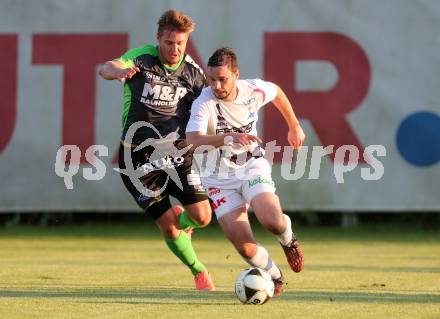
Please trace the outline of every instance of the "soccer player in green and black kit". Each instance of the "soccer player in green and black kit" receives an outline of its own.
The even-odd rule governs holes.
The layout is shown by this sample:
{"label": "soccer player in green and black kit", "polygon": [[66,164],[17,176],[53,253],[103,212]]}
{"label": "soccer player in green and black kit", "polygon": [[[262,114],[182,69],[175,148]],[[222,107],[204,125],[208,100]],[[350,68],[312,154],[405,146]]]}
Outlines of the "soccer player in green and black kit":
{"label": "soccer player in green and black kit", "polygon": [[[119,158],[119,167],[122,172],[126,171],[127,165],[135,169],[144,168],[145,175],[133,183],[133,178],[121,173],[124,184],[139,206],[153,218],[160,229],[170,250],[191,270],[198,290],[216,290],[206,268],[198,259],[192,246],[190,233],[192,229],[206,226],[211,221],[211,210],[205,190],[201,186],[199,177],[191,169],[192,152],[185,152],[179,159],[173,158],[171,154],[164,154],[162,158],[153,158],[158,146],[147,142],[153,139],[158,140],[176,131],[180,139],[172,143],[175,150],[183,150],[187,146],[184,140],[186,126],[188,121],[193,100],[198,97],[205,84],[205,77],[203,72],[185,51],[189,35],[194,29],[194,22],[190,17],[174,10],[168,10],[159,18],[157,37],[158,45],[148,45],[130,50],[117,59],[105,63],[99,70],[100,76],[107,80],[117,80],[124,83],[124,110],[122,116],[122,134]],[[173,166],[180,181],[171,180],[169,174],[160,165]],[[169,195],[178,199],[186,209],[179,205],[171,206]],[[131,163],[125,162],[124,152],[131,155]],[[147,145],[140,150],[134,149],[143,143]],[[133,124],[137,128],[133,135],[130,128]],[[150,192],[144,192],[136,185],[140,185]],[[136,123],[149,123],[138,127]]]}

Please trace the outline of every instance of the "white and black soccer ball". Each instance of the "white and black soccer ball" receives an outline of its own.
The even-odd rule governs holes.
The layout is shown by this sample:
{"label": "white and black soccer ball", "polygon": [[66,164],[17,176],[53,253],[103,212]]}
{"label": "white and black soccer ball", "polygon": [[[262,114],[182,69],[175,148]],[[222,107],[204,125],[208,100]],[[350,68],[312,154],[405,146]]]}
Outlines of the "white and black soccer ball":
{"label": "white and black soccer ball", "polygon": [[272,279],[268,272],[262,269],[253,267],[254,268],[246,269],[241,272],[238,276],[235,283],[235,291],[236,295],[240,301],[244,304],[252,304],[256,305],[263,304],[269,300],[273,296],[274,292],[274,284]]}

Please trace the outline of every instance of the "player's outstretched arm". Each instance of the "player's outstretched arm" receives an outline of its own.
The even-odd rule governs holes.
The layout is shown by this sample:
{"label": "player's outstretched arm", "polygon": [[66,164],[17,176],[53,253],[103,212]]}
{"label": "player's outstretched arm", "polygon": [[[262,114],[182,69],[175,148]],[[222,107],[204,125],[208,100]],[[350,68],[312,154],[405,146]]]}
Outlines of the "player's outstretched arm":
{"label": "player's outstretched arm", "polygon": [[125,80],[130,78],[140,71],[138,67],[130,67],[126,68],[121,61],[112,60],[114,61],[108,61],[100,67],[99,71],[99,75],[103,78],[107,80],[117,80],[124,83]]}
{"label": "player's outstretched arm", "polygon": [[273,102],[273,103],[277,108],[283,116],[289,128],[288,135],[288,141],[290,145],[297,149],[300,149],[305,139],[305,135],[294,112],[291,104],[287,97],[281,88],[277,85],[277,94]]}

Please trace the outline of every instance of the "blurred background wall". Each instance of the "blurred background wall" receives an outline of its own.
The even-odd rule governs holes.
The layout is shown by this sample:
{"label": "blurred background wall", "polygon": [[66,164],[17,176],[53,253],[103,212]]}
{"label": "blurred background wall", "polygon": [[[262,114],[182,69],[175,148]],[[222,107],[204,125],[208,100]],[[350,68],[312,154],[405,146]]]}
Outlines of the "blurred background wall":
{"label": "blurred background wall", "polygon": [[[120,83],[102,80],[97,74],[98,65],[119,56],[129,48],[156,42],[157,19],[167,9],[174,8],[192,16],[198,24],[187,49],[199,64],[204,66],[213,50],[221,46],[231,46],[237,50],[242,78],[261,78],[278,83],[290,98],[306,132],[307,139],[303,152],[296,154],[297,161],[290,162],[288,152],[275,154],[274,176],[282,203],[287,210],[357,211],[440,211],[440,2],[436,0],[390,0],[386,1],[338,0],[208,1],[74,0],[0,0],[0,212],[52,211],[94,211],[111,212],[137,210],[114,168],[119,138],[123,88]],[[275,109],[269,104],[261,113],[260,131],[267,142],[276,140],[278,146],[286,145],[286,127]],[[80,153],[79,164],[66,165],[59,148],[63,145],[76,145]],[[60,176],[76,173],[69,184]]]}

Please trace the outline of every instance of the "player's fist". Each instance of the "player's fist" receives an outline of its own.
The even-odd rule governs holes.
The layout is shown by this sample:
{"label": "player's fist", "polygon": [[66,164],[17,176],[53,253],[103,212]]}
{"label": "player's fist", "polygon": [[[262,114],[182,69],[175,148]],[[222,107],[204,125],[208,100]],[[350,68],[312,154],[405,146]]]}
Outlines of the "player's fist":
{"label": "player's fist", "polygon": [[297,125],[296,127],[289,129],[288,136],[288,140],[289,144],[295,148],[295,149],[299,150],[302,146],[306,136],[305,135],[300,125]]}
{"label": "player's fist", "polygon": [[128,79],[132,78],[136,73],[140,72],[140,69],[137,67],[128,67],[130,68],[121,69],[116,79],[122,83],[123,83]]}
{"label": "player's fist", "polygon": [[238,144],[242,146],[247,151],[252,151],[252,144],[255,143],[262,143],[261,139],[257,136],[245,133],[231,132],[233,133],[227,133],[227,138],[229,138],[232,144]]}

